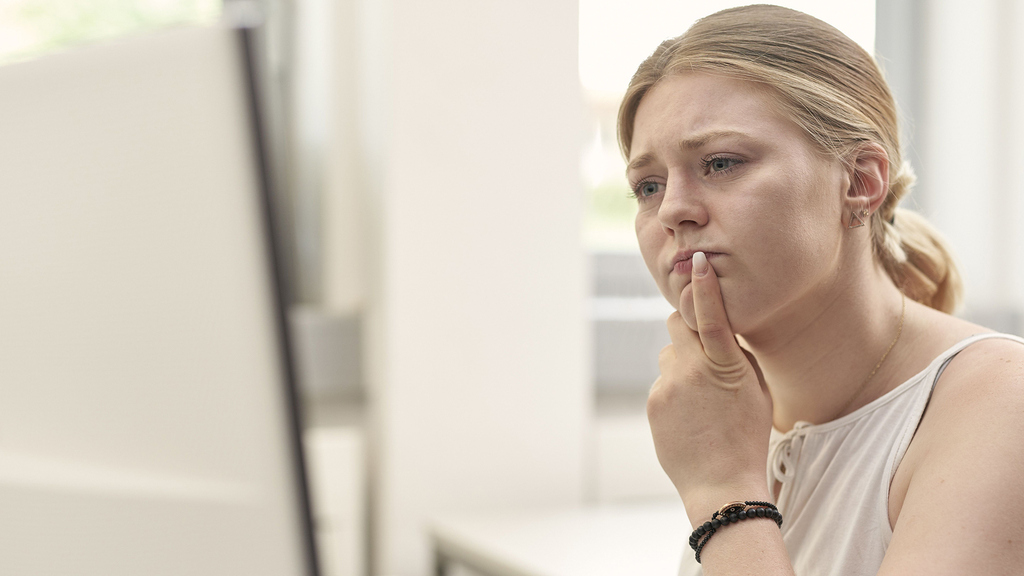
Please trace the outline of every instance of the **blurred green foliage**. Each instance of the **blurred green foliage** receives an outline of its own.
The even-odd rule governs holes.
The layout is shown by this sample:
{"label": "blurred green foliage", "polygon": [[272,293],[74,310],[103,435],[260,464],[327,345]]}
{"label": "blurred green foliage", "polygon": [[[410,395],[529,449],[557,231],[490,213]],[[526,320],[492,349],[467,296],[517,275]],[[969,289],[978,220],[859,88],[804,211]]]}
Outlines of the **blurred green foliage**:
{"label": "blurred green foliage", "polygon": [[7,2],[3,15],[9,22],[30,33],[33,40],[31,44],[9,54],[0,55],[1,60],[21,59],[75,44],[110,38],[163,27],[191,23],[212,23],[220,16],[222,0],[14,0]]}
{"label": "blurred green foliage", "polygon": [[610,178],[587,190],[588,200],[584,229],[586,246],[592,250],[635,251],[637,247],[633,224],[637,209],[636,201],[629,192],[628,184],[624,177]]}

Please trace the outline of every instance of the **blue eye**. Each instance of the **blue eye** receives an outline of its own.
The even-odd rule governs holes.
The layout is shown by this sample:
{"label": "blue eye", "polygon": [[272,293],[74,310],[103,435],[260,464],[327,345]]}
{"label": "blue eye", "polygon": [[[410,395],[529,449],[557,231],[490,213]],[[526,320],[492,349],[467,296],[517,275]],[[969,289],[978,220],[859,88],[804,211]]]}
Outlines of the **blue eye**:
{"label": "blue eye", "polygon": [[634,188],[634,195],[638,198],[646,198],[654,195],[660,192],[662,185],[653,181],[645,180],[638,183]]}
{"label": "blue eye", "polygon": [[713,156],[709,158],[703,159],[701,163],[705,170],[712,173],[719,173],[727,171],[736,165],[741,163],[741,160],[722,156]]}

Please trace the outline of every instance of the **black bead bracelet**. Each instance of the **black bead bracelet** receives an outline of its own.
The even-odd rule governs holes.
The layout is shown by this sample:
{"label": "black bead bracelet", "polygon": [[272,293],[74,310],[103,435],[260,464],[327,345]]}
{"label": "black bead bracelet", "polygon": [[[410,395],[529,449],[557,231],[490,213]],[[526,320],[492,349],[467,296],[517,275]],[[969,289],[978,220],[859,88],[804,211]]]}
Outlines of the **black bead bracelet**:
{"label": "black bead bracelet", "polygon": [[774,520],[781,529],[783,518],[776,506],[772,503],[759,501],[729,502],[713,514],[711,520],[698,527],[692,533],[689,539],[689,545],[695,552],[695,560],[700,563],[700,554],[709,539],[720,527],[750,518],[768,518]]}

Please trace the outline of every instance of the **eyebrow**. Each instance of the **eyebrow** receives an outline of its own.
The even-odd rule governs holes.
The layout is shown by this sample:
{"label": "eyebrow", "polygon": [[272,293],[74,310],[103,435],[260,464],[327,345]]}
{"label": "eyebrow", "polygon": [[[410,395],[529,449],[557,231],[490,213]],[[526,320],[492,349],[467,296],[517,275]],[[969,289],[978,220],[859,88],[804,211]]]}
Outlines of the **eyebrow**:
{"label": "eyebrow", "polygon": [[627,172],[633,171],[645,167],[651,163],[653,159],[653,155],[646,153],[631,161],[628,165],[626,169]]}
{"label": "eyebrow", "polygon": [[[704,133],[690,138],[684,139],[679,142],[679,149],[684,150],[692,150],[700,148],[713,140],[728,137],[749,137],[746,133],[733,130],[719,130]],[[627,167],[627,172],[643,168],[650,164],[654,159],[653,155],[649,153],[645,153],[630,162]]]}

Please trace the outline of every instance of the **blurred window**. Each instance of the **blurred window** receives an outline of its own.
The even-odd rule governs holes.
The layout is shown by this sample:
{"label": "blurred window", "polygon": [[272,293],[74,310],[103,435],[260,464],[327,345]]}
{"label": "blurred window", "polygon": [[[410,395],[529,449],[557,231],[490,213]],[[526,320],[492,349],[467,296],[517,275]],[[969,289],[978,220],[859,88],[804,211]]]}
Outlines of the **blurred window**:
{"label": "blurred window", "polygon": [[26,59],[77,44],[117,37],[174,25],[213,23],[221,14],[222,0],[0,0],[0,64]]}

